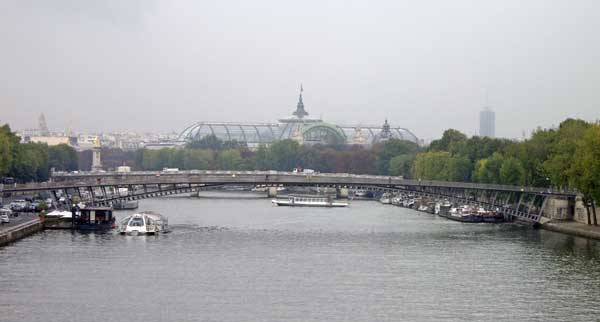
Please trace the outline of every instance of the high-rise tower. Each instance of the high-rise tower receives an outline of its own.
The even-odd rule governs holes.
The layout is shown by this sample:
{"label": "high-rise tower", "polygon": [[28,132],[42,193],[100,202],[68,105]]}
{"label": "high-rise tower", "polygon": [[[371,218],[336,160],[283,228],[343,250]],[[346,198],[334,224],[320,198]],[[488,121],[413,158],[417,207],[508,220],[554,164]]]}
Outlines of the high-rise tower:
{"label": "high-rise tower", "polygon": [[495,137],[495,114],[488,106],[482,111],[480,113],[480,125],[479,132],[480,136],[484,137],[488,137],[492,138]]}

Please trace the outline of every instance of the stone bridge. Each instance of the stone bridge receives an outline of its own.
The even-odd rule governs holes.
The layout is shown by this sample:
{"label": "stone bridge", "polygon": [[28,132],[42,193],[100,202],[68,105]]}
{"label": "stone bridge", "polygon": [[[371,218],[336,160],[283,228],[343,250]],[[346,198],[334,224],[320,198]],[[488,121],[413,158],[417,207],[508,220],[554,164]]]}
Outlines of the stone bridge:
{"label": "stone bridge", "polygon": [[[44,191],[57,195],[77,196],[95,205],[106,205],[118,200],[136,200],[154,197],[192,192],[223,185],[263,185],[267,187],[292,186],[333,187],[343,196],[347,194],[348,190],[355,189],[391,192],[403,191],[418,196],[425,196],[437,198],[446,198],[457,202],[475,204],[490,207],[504,207],[504,212],[529,222],[539,222],[544,212],[559,211],[572,212],[577,194],[574,192],[532,187],[422,180],[411,180],[393,176],[360,175],[341,173],[316,173],[312,174],[274,171],[226,171],[191,170],[187,171],[144,171],[120,173],[116,172],[88,172],[74,173],[54,172],[50,182],[8,185],[0,186],[0,192],[3,196],[24,194],[32,194]],[[269,189],[272,195],[276,189]]]}

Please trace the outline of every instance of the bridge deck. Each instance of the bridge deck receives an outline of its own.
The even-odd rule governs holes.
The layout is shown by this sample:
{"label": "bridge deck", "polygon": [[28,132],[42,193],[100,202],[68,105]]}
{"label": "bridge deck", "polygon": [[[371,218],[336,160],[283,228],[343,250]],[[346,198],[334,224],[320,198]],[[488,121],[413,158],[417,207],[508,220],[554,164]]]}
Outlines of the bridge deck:
{"label": "bridge deck", "polygon": [[54,173],[50,182],[7,185],[0,185],[0,193],[28,192],[61,189],[85,187],[118,186],[139,185],[207,184],[212,185],[217,184],[240,185],[246,184],[285,185],[314,185],[356,187],[367,186],[390,187],[402,187],[415,189],[426,188],[443,188],[506,192],[521,192],[546,195],[551,196],[574,197],[577,192],[535,187],[518,186],[457,182],[422,180],[413,180],[392,176],[360,175],[341,173],[319,173],[311,174],[275,171],[226,171],[190,170],[173,172],[161,171],[142,171],[125,173],[105,172],[68,173],[60,172]]}

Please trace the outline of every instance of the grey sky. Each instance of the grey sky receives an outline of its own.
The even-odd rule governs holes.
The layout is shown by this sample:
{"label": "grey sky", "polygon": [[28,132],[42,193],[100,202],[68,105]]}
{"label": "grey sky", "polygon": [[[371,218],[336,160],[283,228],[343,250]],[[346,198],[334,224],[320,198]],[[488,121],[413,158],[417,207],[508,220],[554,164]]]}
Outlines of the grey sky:
{"label": "grey sky", "polygon": [[300,81],[304,84],[306,109],[314,117],[343,124],[381,124],[386,117],[392,124],[409,128],[422,138],[438,137],[444,129],[452,127],[473,135],[477,132],[479,112],[487,101],[496,113],[498,136],[517,137],[537,126],[548,127],[570,116],[593,120],[599,118],[600,50],[600,2],[591,0],[417,1],[335,1],[315,0],[293,1],[261,0],[248,1],[54,0],[2,0],[0,6],[0,122],[9,122],[13,128],[35,127],[38,115],[44,111],[50,129],[100,130],[179,131],[195,121],[245,121],[270,122],[290,114],[295,108]]}

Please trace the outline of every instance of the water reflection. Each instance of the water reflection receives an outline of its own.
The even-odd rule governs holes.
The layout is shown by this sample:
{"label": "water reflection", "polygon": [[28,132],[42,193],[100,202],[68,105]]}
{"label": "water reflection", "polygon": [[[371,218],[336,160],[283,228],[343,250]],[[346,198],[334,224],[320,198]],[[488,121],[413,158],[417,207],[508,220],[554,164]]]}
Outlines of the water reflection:
{"label": "water reflection", "polygon": [[[142,201],[139,210],[154,210],[168,217],[172,232],[155,236],[127,236],[114,233],[82,233],[66,231],[47,231],[0,249],[0,274],[1,321],[39,320],[78,321],[124,320],[123,312],[144,312],[126,316],[127,321],[167,320],[172,321],[402,321],[493,321],[516,320],[549,321],[595,321],[599,313],[600,287],[599,243],[592,241],[512,224],[463,224],[430,215],[370,202],[354,202],[344,210],[278,208],[271,205],[268,199],[210,199],[166,198]],[[131,212],[116,213],[119,218]]]}

